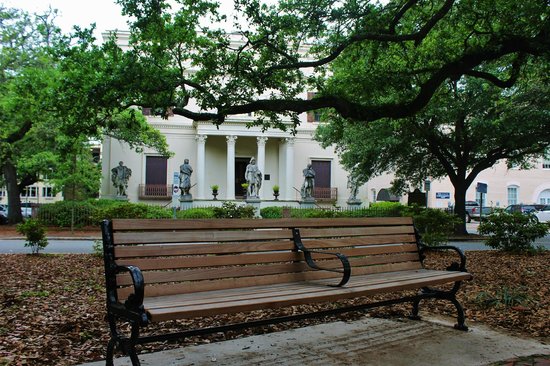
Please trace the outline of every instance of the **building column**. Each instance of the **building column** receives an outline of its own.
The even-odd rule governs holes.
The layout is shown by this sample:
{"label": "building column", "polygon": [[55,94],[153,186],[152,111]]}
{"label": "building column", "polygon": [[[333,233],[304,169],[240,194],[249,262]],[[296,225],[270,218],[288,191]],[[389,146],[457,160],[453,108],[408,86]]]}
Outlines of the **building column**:
{"label": "building column", "polygon": [[231,200],[235,200],[235,147],[237,136],[229,135],[231,136],[226,136],[227,146],[227,180],[226,195],[226,199]]}
{"label": "building column", "polygon": [[284,192],[286,200],[295,200],[294,181],[294,148],[295,138],[285,138],[285,159],[286,163],[285,168],[285,192]]}
{"label": "building column", "polygon": [[197,142],[197,160],[196,164],[197,178],[197,199],[206,199],[205,190],[205,183],[206,185],[205,178],[206,167],[205,156],[205,144],[207,137],[206,135],[197,135],[195,138]]}
{"label": "building column", "polygon": [[[257,164],[258,168],[262,174],[262,175],[265,175],[265,149],[266,143],[268,139],[267,137],[257,137]],[[262,200],[263,196],[263,191],[265,191],[261,189],[259,193],[259,196]],[[263,176],[262,177],[262,187],[263,185]]]}

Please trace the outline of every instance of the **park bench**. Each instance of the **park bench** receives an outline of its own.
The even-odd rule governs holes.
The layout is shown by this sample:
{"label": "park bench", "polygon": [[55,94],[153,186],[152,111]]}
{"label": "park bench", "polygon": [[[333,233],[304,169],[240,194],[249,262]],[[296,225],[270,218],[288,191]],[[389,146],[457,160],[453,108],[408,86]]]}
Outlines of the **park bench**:
{"label": "park bench", "polygon": [[[418,318],[419,301],[431,298],[449,300],[458,312],[456,328],[466,330],[464,311],[455,296],[462,281],[472,278],[465,268],[465,257],[459,249],[447,245],[438,249],[454,249],[461,261],[451,263],[446,270],[424,269],[423,262],[425,252],[437,248],[423,246],[410,218],[402,217],[386,218],[290,219],[149,220],[141,219],[116,219],[102,223],[107,299],[107,314],[111,335],[107,350],[107,365],[112,365],[115,348],[130,356],[133,365],[140,365],[135,345],[245,328],[405,302],[412,303],[412,317]],[[269,309],[363,297],[375,294],[392,294],[390,299],[347,307],[337,306],[314,313],[305,313],[197,329],[187,329],[176,333],[149,335],[141,335],[139,331],[149,323]],[[131,325],[126,336],[120,329],[125,322]],[[403,294],[404,290],[419,289],[411,294]]]}

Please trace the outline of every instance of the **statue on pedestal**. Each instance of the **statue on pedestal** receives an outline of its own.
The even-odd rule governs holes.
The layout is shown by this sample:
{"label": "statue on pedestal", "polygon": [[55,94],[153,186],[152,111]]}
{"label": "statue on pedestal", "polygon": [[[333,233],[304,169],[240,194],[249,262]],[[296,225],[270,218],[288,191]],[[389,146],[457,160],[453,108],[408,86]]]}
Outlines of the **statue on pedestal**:
{"label": "statue on pedestal", "polygon": [[303,200],[309,199],[309,200],[313,199],[314,188],[315,182],[315,172],[313,168],[312,169],[312,164],[308,164],[306,168],[303,171],[304,180],[303,184],[301,188],[301,196]]}
{"label": "statue on pedestal", "polygon": [[127,196],[126,190],[128,186],[128,182],[130,177],[132,173],[131,169],[125,166],[121,160],[117,167],[111,169],[112,175],[112,182],[115,187],[117,191],[117,197],[123,197]]}
{"label": "statue on pedestal", "polygon": [[184,195],[190,195],[191,181],[190,179],[193,172],[193,170],[190,164],[189,163],[189,159],[185,159],[183,164],[180,167],[180,172],[179,176],[180,182],[180,188]]}
{"label": "statue on pedestal", "polygon": [[261,187],[262,181],[262,173],[256,164],[255,158],[251,158],[249,163],[246,168],[245,175],[245,179],[248,185],[247,190],[247,198],[259,198],[259,191]]}

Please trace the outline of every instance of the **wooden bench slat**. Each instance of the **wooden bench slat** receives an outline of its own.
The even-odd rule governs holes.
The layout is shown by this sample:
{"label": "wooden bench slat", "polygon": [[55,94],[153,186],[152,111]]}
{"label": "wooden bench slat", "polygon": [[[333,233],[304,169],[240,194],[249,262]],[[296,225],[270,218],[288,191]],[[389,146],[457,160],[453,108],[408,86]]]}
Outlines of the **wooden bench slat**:
{"label": "wooden bench slat", "polygon": [[[117,264],[126,265],[133,265],[139,267],[142,271],[153,270],[163,270],[188,268],[211,267],[234,265],[259,264],[298,261],[304,261],[303,253],[293,252],[281,252],[283,253],[255,254],[248,254],[213,256],[206,258],[204,256],[182,257],[160,258],[134,258],[117,260]],[[407,260],[418,260],[418,253],[406,253],[404,257],[400,256],[402,252],[408,251],[412,252],[416,249],[416,245],[402,245],[398,247],[385,248],[370,247],[372,248],[346,249],[340,250],[339,253],[346,255],[352,264],[359,263],[358,260],[353,258],[359,256],[363,257],[369,255],[368,259],[373,264],[377,263],[375,258],[382,258],[387,263],[393,261],[402,261],[402,258],[407,258]],[[334,255],[322,254],[313,254],[313,260],[322,260],[333,259]],[[373,255],[393,253],[393,255],[386,255],[373,257]]]}
{"label": "wooden bench slat", "polygon": [[215,243],[237,241],[248,241],[286,239],[292,239],[292,232],[288,229],[282,230],[257,230],[235,231],[218,231],[214,230],[204,231],[172,232],[122,232],[114,234],[116,244],[145,244],[168,243],[184,243],[201,242],[206,243],[211,242]]}
{"label": "wooden bench slat", "polygon": [[349,237],[342,241],[342,238],[326,239],[306,239],[302,238],[305,246],[310,250],[317,249],[333,248],[355,246],[363,246],[387,244],[412,243],[417,243],[414,234],[397,234],[389,235],[365,236]]}
{"label": "wooden bench slat", "polygon": [[[225,229],[271,228],[329,227],[335,225],[335,220],[330,218],[298,219],[294,218],[286,219],[252,219],[246,220],[224,219],[200,219],[178,220],[156,219],[113,219],[112,222],[114,231],[137,231],[188,230]],[[412,225],[412,217],[377,217],[375,218],[339,218],[336,226],[340,227],[353,226],[376,226],[399,225]]]}
{"label": "wooden bench slat", "polygon": [[411,226],[375,226],[373,227],[355,227],[333,228],[325,228],[321,229],[315,228],[308,228],[300,229],[300,232],[302,239],[315,238],[338,237],[346,237],[361,236],[378,235],[401,234],[414,234],[414,228]]}
{"label": "wooden bench slat", "polygon": [[193,244],[179,245],[175,244],[169,245],[133,246],[115,246],[114,250],[116,258],[145,257],[154,256],[194,255],[223,254],[250,252],[259,252],[278,251],[282,250],[287,251],[294,249],[294,242],[287,240],[284,241],[241,243],[209,244]]}

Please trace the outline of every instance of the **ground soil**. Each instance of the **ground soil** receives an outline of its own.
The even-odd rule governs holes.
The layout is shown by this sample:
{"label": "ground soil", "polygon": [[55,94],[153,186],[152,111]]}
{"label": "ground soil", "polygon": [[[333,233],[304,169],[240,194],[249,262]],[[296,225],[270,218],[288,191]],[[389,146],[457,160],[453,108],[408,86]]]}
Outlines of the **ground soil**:
{"label": "ground soil", "polygon": [[[71,365],[104,358],[105,348],[109,337],[105,314],[102,259],[93,255],[42,255],[6,254],[0,256],[0,352],[0,365]],[[509,255],[493,251],[467,252],[468,262],[467,267],[474,277],[472,281],[465,282],[458,296],[466,310],[467,322],[471,325],[481,323],[498,330],[538,339],[543,342],[550,342],[550,256],[550,252],[532,256]],[[374,300],[370,298],[352,300],[335,304],[295,307],[278,310],[189,320],[182,322],[170,322],[151,328],[153,332],[176,328],[211,326],[271,316],[275,313],[284,314],[321,309]],[[207,343],[256,333],[269,332],[339,319],[347,320],[362,317],[362,313],[352,313],[336,318],[327,318],[266,327],[227,334],[214,334],[203,338],[195,337],[179,343],[146,345],[146,350],[158,350],[177,347],[186,344]],[[371,310],[371,316],[392,318],[407,316],[411,306],[405,304]],[[454,307],[442,302],[426,302],[420,308],[434,314],[455,316]],[[443,268],[450,262],[450,257],[445,255],[434,255],[427,259],[426,265],[431,268]],[[97,231],[80,230],[78,236],[100,235]],[[0,238],[11,233],[2,226]],[[66,230],[56,232],[57,237],[68,235]],[[54,235],[51,229],[47,235]]]}

